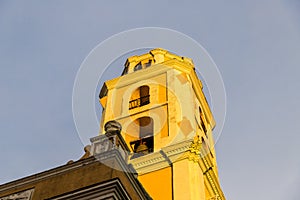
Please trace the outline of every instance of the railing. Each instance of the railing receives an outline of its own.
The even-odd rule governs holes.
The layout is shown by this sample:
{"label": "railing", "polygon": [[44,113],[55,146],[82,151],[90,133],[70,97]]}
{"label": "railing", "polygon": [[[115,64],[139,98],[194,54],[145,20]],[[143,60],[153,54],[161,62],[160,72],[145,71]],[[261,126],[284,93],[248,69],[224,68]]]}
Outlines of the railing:
{"label": "railing", "polygon": [[129,110],[139,107],[141,107],[142,106],[150,103],[150,95],[145,96],[141,97],[140,98],[129,101]]}

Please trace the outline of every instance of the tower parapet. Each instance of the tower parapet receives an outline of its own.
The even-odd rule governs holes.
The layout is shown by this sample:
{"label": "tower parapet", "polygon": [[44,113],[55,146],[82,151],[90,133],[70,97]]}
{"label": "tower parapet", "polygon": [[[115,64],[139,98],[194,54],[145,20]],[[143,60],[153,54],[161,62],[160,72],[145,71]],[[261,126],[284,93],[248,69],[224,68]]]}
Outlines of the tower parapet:
{"label": "tower parapet", "polygon": [[159,64],[170,60],[175,59],[179,61],[189,65],[194,68],[193,64],[192,59],[185,57],[181,57],[175,54],[173,54],[163,49],[159,48],[152,50],[148,53],[138,56],[132,56],[127,59],[124,65],[125,66],[124,70],[122,74],[123,75],[130,73],[132,73],[139,70],[144,69],[153,65]]}

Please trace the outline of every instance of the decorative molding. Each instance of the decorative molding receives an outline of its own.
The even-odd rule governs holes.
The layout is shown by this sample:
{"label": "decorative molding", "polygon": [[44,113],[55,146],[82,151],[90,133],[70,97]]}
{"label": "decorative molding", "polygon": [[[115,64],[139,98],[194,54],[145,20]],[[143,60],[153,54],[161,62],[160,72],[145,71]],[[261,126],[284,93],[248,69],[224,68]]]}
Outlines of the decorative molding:
{"label": "decorative molding", "polygon": [[32,196],[34,189],[28,189],[30,190],[22,191],[17,193],[11,194],[7,196],[0,198],[0,200],[29,200],[33,197]]}
{"label": "decorative molding", "polygon": [[92,145],[91,148],[91,154],[94,155],[100,154],[106,152],[110,150],[110,148],[114,148],[112,146],[113,144],[106,135],[102,135],[95,137],[91,138]]}
{"label": "decorative molding", "polygon": [[[166,167],[170,165],[170,163],[174,163],[184,159],[188,159],[194,162],[199,162],[199,160],[207,155],[211,155],[203,148],[201,140],[197,136],[193,139],[188,139],[182,142],[177,143],[163,148],[159,151],[137,158],[130,160],[129,163],[132,164],[135,169],[139,174],[143,173],[142,174],[157,170]],[[207,168],[212,167],[212,163],[210,160],[205,159],[206,164],[202,164]],[[202,169],[204,173],[204,171],[206,170]]]}
{"label": "decorative molding", "polygon": [[108,199],[125,200],[129,200],[131,199],[127,192],[125,188],[122,184],[119,179],[112,179],[110,181],[98,184],[94,186],[82,189],[65,194],[61,195],[60,196],[48,199],[49,200],[74,200],[78,199],[85,200],[91,200],[95,199],[100,200]]}
{"label": "decorative molding", "polygon": [[185,141],[168,146],[163,148],[159,151],[143,156],[130,160],[129,162],[134,168],[138,173],[139,175],[147,173],[154,171],[170,166],[170,164],[178,161],[188,157],[188,151],[194,139],[190,139]]}
{"label": "decorative molding", "polygon": [[125,161],[127,160],[128,155],[130,151],[120,133],[121,129],[122,129],[120,124],[116,121],[112,120],[114,121],[110,121],[105,124],[105,129],[106,133],[92,138],[90,140],[92,144],[91,145],[91,155],[94,156],[112,151],[113,150],[117,150]]}

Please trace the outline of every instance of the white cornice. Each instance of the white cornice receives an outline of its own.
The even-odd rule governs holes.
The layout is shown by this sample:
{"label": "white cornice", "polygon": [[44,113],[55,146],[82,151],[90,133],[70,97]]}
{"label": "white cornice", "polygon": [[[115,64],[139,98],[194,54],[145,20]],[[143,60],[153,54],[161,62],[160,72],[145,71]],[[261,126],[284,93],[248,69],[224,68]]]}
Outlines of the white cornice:
{"label": "white cornice", "polygon": [[171,145],[163,148],[159,151],[140,157],[130,160],[129,162],[134,168],[138,173],[139,175],[144,174],[164,168],[170,166],[170,164],[178,161],[183,159],[187,157],[187,153],[193,141],[193,139],[189,139],[182,142]]}

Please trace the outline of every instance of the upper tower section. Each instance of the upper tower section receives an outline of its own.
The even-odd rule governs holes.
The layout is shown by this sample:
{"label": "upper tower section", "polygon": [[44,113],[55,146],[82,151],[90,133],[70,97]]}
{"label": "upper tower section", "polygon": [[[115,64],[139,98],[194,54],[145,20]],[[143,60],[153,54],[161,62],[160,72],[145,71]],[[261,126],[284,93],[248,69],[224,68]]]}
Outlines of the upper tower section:
{"label": "upper tower section", "polygon": [[215,125],[215,121],[213,117],[203,92],[202,91],[203,87],[201,81],[198,79],[193,62],[190,58],[178,56],[163,49],[153,49],[148,53],[138,56],[133,56],[128,58],[125,63],[125,67],[121,76],[105,82],[98,97],[103,108],[101,123],[101,128],[103,131],[103,124],[111,120],[118,120],[122,125],[123,129],[122,134],[127,144],[131,147],[131,151],[135,153],[149,153],[157,151],[166,146],[173,144],[192,138],[196,135],[201,136],[203,141],[211,147],[213,144],[211,132]]}
{"label": "upper tower section", "polygon": [[174,54],[172,54],[165,50],[160,48],[159,48],[151,50],[149,53],[147,53],[139,56],[135,56],[129,57],[124,65],[125,66],[124,70],[122,74],[123,75],[130,73],[132,73],[139,70],[144,69],[153,65],[159,64],[169,60],[176,59],[185,63],[192,66],[194,69],[193,63],[191,59],[186,57],[181,57]]}

